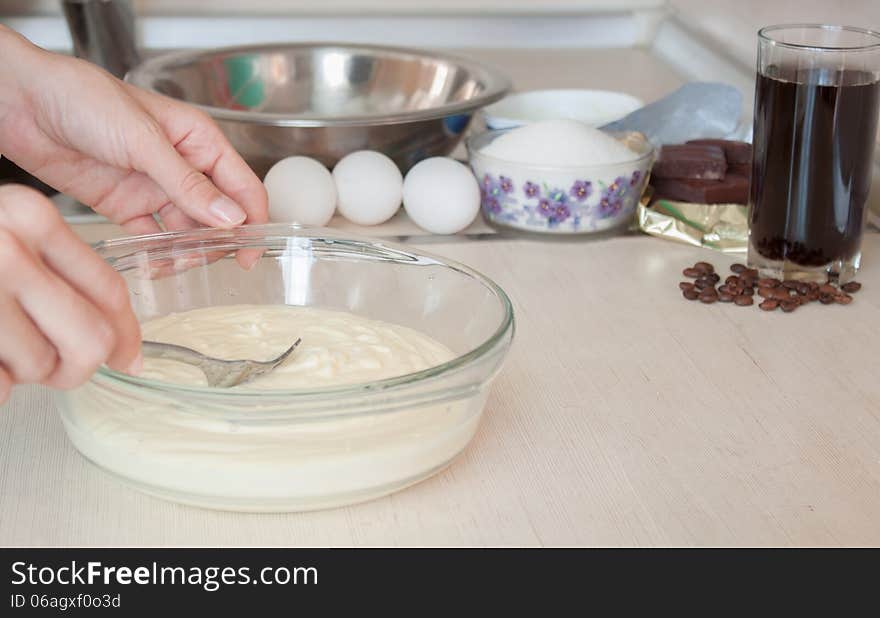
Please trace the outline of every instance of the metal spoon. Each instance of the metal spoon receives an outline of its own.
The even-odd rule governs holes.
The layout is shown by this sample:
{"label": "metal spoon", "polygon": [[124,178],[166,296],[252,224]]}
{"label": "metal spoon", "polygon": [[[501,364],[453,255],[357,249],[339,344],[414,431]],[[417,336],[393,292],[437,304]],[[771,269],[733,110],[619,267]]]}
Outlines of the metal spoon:
{"label": "metal spoon", "polygon": [[288,349],[279,356],[269,361],[241,360],[223,360],[207,356],[189,348],[179,345],[147,341],[142,341],[142,351],[144,356],[154,358],[162,358],[181,362],[199,367],[205,373],[209,386],[226,388],[242,384],[271,371],[283,362],[297,347],[301,343],[301,339],[297,339]]}

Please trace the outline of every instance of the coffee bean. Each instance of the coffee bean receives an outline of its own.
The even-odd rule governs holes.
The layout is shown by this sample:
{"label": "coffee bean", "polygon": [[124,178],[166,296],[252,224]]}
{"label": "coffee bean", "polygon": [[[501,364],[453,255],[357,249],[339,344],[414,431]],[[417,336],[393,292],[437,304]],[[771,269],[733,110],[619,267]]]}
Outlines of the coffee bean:
{"label": "coffee bean", "polygon": [[702,303],[709,304],[715,303],[718,299],[718,295],[708,295],[700,294],[699,299]]}
{"label": "coffee bean", "polygon": [[777,287],[772,290],[772,297],[781,300],[785,300],[790,298],[790,294],[789,290],[783,287]]}
{"label": "coffee bean", "polygon": [[684,275],[694,281],[679,281],[679,287],[684,298],[710,304],[716,302],[733,303],[739,306],[750,306],[755,303],[755,293],[763,298],[758,307],[765,311],[772,311],[778,308],[787,313],[817,300],[823,304],[849,304],[854,299],[850,294],[861,289],[861,284],[853,281],[838,287],[831,283],[831,276],[826,284],[809,281],[783,280],[773,277],[759,277],[758,271],[739,263],[732,264],[729,269],[735,274],[727,276],[720,285],[721,277],[710,262],[700,261],[682,271]]}

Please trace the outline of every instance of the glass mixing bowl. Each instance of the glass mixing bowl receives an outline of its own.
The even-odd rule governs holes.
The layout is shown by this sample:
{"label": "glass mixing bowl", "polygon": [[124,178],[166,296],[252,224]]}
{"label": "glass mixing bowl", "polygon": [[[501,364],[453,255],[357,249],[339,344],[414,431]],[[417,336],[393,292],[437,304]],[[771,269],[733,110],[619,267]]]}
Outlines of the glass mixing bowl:
{"label": "glass mixing bowl", "polygon": [[[251,390],[185,386],[125,375],[103,367],[83,387],[59,394],[59,410],[67,433],[78,450],[97,465],[143,491],[175,501],[211,508],[244,511],[292,511],[331,507],[375,498],[427,478],[445,467],[466,447],[476,430],[491,383],[500,368],[514,335],[512,305],[503,290],[488,278],[463,265],[392,244],[343,236],[329,230],[270,224],[228,230],[198,230],[119,239],[100,243],[95,249],[126,279],[136,315],[142,322],[171,313],[211,306],[249,304],[286,304],[340,310],[416,329],[449,347],[457,356],[449,362],[414,373],[364,384],[303,390]],[[246,271],[235,261],[234,251],[245,248],[265,251],[253,269]]]}

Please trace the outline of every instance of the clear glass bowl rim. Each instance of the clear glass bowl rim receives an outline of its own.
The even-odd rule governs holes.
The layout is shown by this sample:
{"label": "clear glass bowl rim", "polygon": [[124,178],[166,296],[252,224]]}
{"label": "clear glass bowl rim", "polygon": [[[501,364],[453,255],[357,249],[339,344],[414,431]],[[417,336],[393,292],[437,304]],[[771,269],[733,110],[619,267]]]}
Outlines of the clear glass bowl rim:
{"label": "clear glass bowl rim", "polygon": [[631,159],[609,163],[569,166],[547,165],[539,165],[508,160],[482,153],[480,149],[492,139],[521,127],[511,127],[507,128],[489,130],[473,135],[466,139],[466,147],[470,161],[478,159],[503,165],[525,167],[532,170],[550,172],[569,172],[586,173],[590,171],[607,169],[613,167],[639,165],[654,156],[655,148],[644,135],[636,131],[602,131],[615,137],[636,134],[641,136],[645,143],[645,152],[636,155]]}
{"label": "clear glass bowl rim", "polygon": [[[395,390],[422,385],[441,379],[451,373],[475,364],[489,354],[507,338],[513,338],[514,318],[512,303],[504,290],[491,279],[473,268],[452,260],[395,243],[361,237],[329,229],[292,224],[269,223],[258,225],[245,225],[226,230],[206,228],[123,237],[99,242],[93,245],[94,250],[112,265],[116,261],[145,250],[149,252],[157,250],[155,243],[163,240],[168,247],[176,241],[204,241],[209,245],[204,248],[214,250],[254,247],[265,248],[258,239],[279,236],[341,240],[372,246],[382,247],[404,254],[428,259],[440,266],[454,270],[474,279],[492,292],[502,305],[504,315],[497,329],[484,341],[470,350],[444,363],[423,370],[385,379],[350,385],[309,389],[274,389],[268,390],[230,389],[181,385],[138,377],[119,372],[102,365],[96,372],[97,377],[107,379],[113,384],[123,384],[168,394],[193,395],[232,401],[256,398],[267,401],[298,399],[315,403],[328,400],[341,400],[351,396],[386,395]],[[210,247],[212,240],[232,242],[245,236],[252,244],[237,244],[232,247]],[[106,253],[131,248],[131,252],[108,259]],[[290,401],[292,407],[296,401]]]}
{"label": "clear glass bowl rim", "polygon": [[[880,50],[880,32],[867,28],[853,26],[813,23],[795,23],[791,24],[775,24],[762,27],[758,31],[758,38],[772,45],[789,49],[832,53],[837,52],[851,52],[874,51]],[[772,33],[786,30],[807,29],[858,33],[875,38],[874,42],[862,45],[846,46],[831,46],[811,45],[785,42],[773,37]]]}

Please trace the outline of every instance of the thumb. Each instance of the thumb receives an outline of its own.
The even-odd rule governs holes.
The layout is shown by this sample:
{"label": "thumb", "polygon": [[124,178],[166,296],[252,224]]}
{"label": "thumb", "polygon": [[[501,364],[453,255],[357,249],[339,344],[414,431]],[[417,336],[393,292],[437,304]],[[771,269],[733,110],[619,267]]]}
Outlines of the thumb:
{"label": "thumb", "polygon": [[229,228],[240,224],[245,221],[247,215],[244,209],[220,191],[208,177],[190,165],[176,150],[156,123],[148,123],[146,133],[137,143],[136,151],[131,154],[132,165],[137,170],[146,174],[155,181],[177,207],[198,222],[214,227]]}

